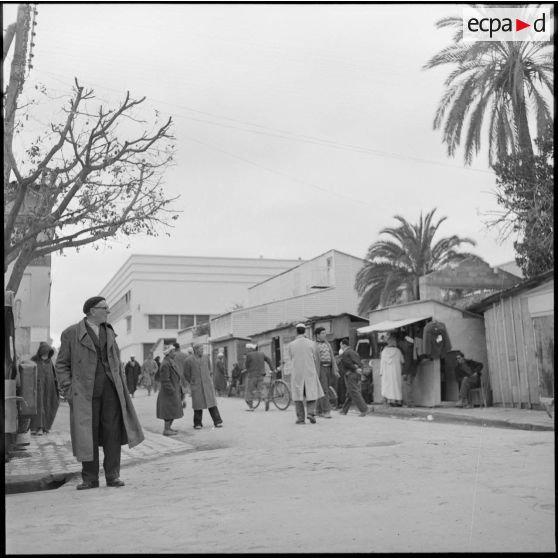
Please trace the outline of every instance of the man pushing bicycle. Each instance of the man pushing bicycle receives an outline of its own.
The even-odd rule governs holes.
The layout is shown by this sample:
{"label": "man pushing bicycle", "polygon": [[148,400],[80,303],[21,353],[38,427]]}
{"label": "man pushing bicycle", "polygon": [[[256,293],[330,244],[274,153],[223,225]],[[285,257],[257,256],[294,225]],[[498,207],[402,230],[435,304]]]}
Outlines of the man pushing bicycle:
{"label": "man pushing bicycle", "polygon": [[[249,343],[245,346],[248,350],[245,363],[246,373],[246,380],[245,399],[248,406],[248,411],[254,411],[253,403],[254,397],[261,398],[262,394],[262,388],[266,372],[265,367],[266,362],[269,366],[274,374],[275,370],[270,358],[261,351],[257,350],[257,345]],[[269,400],[266,399],[265,411],[269,410]]]}

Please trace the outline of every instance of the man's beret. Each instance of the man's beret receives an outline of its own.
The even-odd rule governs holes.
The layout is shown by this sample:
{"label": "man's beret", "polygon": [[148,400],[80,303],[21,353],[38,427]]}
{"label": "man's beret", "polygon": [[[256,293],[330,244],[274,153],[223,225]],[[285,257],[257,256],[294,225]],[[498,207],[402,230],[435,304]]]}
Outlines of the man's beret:
{"label": "man's beret", "polygon": [[83,309],[84,314],[88,314],[90,309],[95,306],[101,301],[107,300],[103,297],[99,296],[95,296],[90,298],[86,300],[84,304]]}

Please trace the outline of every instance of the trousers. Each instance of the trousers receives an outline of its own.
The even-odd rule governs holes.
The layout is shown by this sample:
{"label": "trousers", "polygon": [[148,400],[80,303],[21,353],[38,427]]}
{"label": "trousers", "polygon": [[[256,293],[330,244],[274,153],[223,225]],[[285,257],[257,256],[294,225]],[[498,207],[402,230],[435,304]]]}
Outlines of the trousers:
{"label": "trousers", "polygon": [[[297,420],[305,421],[305,408],[304,401],[295,401],[295,408]],[[316,411],[316,400],[312,401],[306,401],[306,413],[310,416],[314,416]]]}
{"label": "trousers", "polygon": [[331,370],[331,366],[326,366],[320,365],[319,378],[320,383],[323,391],[324,392],[324,396],[318,399],[316,408],[316,412],[325,414],[330,413],[331,409],[331,405],[329,399],[330,376]]}
{"label": "trousers", "polygon": [[262,386],[264,381],[265,375],[259,375],[255,376],[248,376],[246,379],[245,400],[250,407],[255,396],[261,399],[262,395]]}
{"label": "trousers", "polygon": [[97,481],[99,477],[99,440],[101,434],[104,457],[103,465],[106,481],[114,480],[120,476],[121,448],[122,415],[118,395],[112,381],[106,378],[103,385],[103,390],[100,396],[92,398],[92,415],[93,445],[94,457],[93,461],[82,462],[82,481]]}
{"label": "trousers", "polygon": [[473,388],[480,387],[480,376],[476,375],[468,377],[463,378],[460,388],[459,394],[459,398],[463,401],[467,401],[469,392]]}
{"label": "trousers", "polygon": [[[207,408],[213,421],[215,426],[216,425],[223,422],[219,412],[217,406]],[[194,410],[194,426],[202,426],[202,421],[203,409]]]}
{"label": "trousers", "polygon": [[308,416],[315,416],[316,410],[316,400],[309,401],[305,399],[306,397],[306,391],[304,387],[303,394],[304,400],[295,400],[295,409],[297,420],[301,421],[305,421],[305,400],[306,402],[306,412]]}
{"label": "trousers", "polygon": [[360,412],[366,412],[368,409],[367,405],[364,400],[361,391],[361,378],[359,372],[347,372],[345,375],[346,390],[347,394],[342,408],[342,412],[347,413],[352,403],[355,403]]}

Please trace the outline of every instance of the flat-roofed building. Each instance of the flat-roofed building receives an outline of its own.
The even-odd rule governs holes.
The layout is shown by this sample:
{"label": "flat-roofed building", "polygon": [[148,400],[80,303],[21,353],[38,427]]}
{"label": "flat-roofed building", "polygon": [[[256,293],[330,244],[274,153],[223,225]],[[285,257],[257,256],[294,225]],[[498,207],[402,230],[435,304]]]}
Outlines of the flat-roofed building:
{"label": "flat-roofed building", "polygon": [[110,321],[118,336],[118,342],[124,361],[133,355],[141,362],[155,343],[162,338],[166,344],[176,341],[179,331],[192,326],[208,324],[210,317],[245,305],[248,300],[248,287],[302,263],[299,259],[280,259],[155,255],[132,254],[102,290],[100,294],[106,298],[111,310]]}

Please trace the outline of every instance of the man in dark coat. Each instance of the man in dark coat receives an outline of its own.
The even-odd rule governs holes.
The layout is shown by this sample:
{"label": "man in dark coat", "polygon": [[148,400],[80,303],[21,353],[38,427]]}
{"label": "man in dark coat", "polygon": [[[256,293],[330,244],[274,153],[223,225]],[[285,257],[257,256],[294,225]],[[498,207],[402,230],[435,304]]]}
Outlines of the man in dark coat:
{"label": "man in dark coat", "polygon": [[362,365],[361,360],[357,352],[350,348],[349,340],[345,338],[340,343],[343,352],[338,366],[343,369],[345,379],[347,395],[340,413],[346,415],[352,403],[356,404],[360,412],[359,416],[364,417],[370,410],[363,398],[361,390],[361,381]]}
{"label": "man in dark coat", "polygon": [[157,418],[164,420],[164,428],[163,435],[168,436],[176,435],[178,431],[171,428],[173,420],[183,417],[183,410],[184,390],[182,385],[183,379],[174,360],[176,349],[172,346],[166,350],[159,374],[161,386],[157,399],[156,412]]}
{"label": "man in dark coat", "polygon": [[134,393],[137,387],[138,381],[141,374],[141,368],[139,364],[135,359],[135,356],[131,355],[130,359],[125,366],[126,385],[130,394],[134,397]]}
{"label": "man in dark coat", "polygon": [[203,409],[208,409],[215,427],[222,427],[223,423],[217,407],[212,375],[208,357],[203,354],[204,349],[202,344],[196,344],[193,348],[193,354],[186,359],[185,364],[185,376],[186,380],[190,385],[192,401],[192,405],[194,412],[193,423],[194,421],[194,429],[201,429]]}
{"label": "man in dark coat", "polygon": [[227,383],[227,377],[226,366],[225,362],[224,353],[219,352],[215,364],[214,381],[214,385],[217,395],[220,396],[224,395],[226,393]]}
{"label": "man in dark coat", "polygon": [[465,359],[464,355],[461,351],[457,351],[456,356],[457,364],[455,370],[456,379],[460,385],[459,394],[459,399],[456,405],[458,407],[469,407],[468,395],[471,389],[479,387],[481,383],[480,375],[484,364],[470,359]]}
{"label": "man in dark coat", "polygon": [[186,385],[186,381],[184,375],[184,366],[185,362],[189,355],[181,351],[180,343],[176,342],[172,344],[174,349],[173,354],[173,360],[175,365],[179,372],[183,389],[185,390]]}
{"label": "man in dark coat", "polygon": [[73,453],[82,464],[82,483],[77,486],[78,490],[97,488],[99,484],[99,445],[103,446],[104,459],[103,465],[107,486],[116,487],[124,486],[124,482],[120,480],[121,445],[126,443],[132,448],[143,441],[144,436],[121,372],[120,353],[112,326],[107,323],[109,308],[104,297],[96,296],[85,301],[83,308],[85,319],[63,331],[61,337],[61,345],[56,362],[56,373],[61,391],[70,406],[70,422]]}

